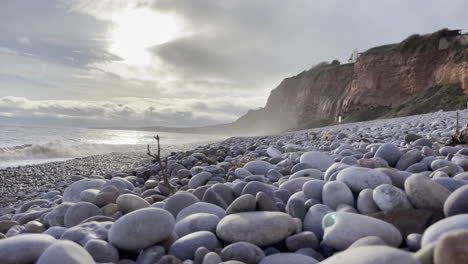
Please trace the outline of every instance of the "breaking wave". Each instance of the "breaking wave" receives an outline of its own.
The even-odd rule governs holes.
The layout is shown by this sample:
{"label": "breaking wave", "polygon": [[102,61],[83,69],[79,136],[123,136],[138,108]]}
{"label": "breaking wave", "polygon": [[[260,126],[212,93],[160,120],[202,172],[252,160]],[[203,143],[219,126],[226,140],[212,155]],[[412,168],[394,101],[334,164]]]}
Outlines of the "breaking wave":
{"label": "breaking wave", "polygon": [[117,145],[105,144],[66,144],[59,140],[57,140],[42,144],[29,144],[7,147],[0,147],[0,162],[5,161],[27,160],[34,159],[43,159],[66,158],[75,158],[108,153],[113,152],[122,152],[145,151],[145,145],[125,145],[121,144]]}

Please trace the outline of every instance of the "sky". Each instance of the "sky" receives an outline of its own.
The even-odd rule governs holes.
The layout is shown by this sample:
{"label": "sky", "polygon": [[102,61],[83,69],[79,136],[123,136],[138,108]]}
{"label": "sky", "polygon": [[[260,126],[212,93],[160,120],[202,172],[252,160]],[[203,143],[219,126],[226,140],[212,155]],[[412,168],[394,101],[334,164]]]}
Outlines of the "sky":
{"label": "sky", "polygon": [[439,1],[429,0],[331,0],[323,1],[301,0],[84,0],[1,0],[0,5],[0,125],[86,126],[161,126],[184,127],[209,125],[234,121],[249,110],[264,106],[269,94],[284,78],[295,75],[322,61],[347,60],[354,48],[363,51],[373,46],[397,42],[414,33],[429,33],[446,27],[468,29],[468,0]]}

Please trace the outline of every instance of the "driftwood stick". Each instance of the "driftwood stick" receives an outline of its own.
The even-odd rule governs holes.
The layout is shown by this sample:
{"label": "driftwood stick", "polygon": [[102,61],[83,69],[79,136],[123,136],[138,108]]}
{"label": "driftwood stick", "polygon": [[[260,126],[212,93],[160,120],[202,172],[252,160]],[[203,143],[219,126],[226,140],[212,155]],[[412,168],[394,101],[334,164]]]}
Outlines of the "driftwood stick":
{"label": "driftwood stick", "polygon": [[153,154],[150,149],[150,145],[148,143],[147,150],[147,155],[154,158],[159,165],[160,165],[161,171],[163,178],[163,183],[167,188],[171,190],[172,193],[175,193],[175,189],[170,183],[168,179],[168,174],[167,169],[168,159],[166,156],[165,160],[165,164],[162,163],[160,153],[161,153],[160,140],[159,135],[157,135],[153,138],[155,138],[157,142],[157,154]]}

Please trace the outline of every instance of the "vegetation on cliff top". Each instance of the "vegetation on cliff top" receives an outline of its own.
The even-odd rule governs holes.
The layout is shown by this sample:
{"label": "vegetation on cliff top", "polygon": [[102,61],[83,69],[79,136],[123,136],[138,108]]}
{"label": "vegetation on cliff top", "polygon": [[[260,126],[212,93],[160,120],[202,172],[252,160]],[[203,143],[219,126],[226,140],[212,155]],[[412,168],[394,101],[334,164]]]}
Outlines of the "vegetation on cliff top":
{"label": "vegetation on cliff top", "polygon": [[[343,119],[343,123],[355,122],[372,120],[386,118],[391,118],[430,113],[440,110],[449,111],[464,109],[467,107],[468,95],[464,94],[459,84],[446,84],[442,85],[435,85],[411,97],[398,106],[392,108],[383,106],[377,107],[371,109],[355,111],[347,114]],[[315,128],[338,124],[334,120],[326,119],[322,119],[320,120],[312,121],[304,126],[288,130],[291,131],[309,128]]]}
{"label": "vegetation on cliff top", "polygon": [[387,107],[381,107],[360,111],[355,111],[347,115],[344,120],[346,122],[352,122],[363,121],[382,118],[389,118],[423,114],[438,111],[438,110],[449,111],[464,109],[467,107],[468,95],[464,94],[459,84],[447,84],[443,85],[436,85],[410,97],[404,102],[398,106],[393,108]]}

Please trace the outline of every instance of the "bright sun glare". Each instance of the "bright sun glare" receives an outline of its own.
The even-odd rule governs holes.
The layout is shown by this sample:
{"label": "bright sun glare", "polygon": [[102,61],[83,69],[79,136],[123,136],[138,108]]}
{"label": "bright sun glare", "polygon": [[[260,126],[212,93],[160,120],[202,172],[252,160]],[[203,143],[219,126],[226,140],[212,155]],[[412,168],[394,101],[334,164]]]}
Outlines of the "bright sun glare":
{"label": "bright sun glare", "polygon": [[180,32],[180,26],[176,18],[172,16],[156,12],[146,9],[131,9],[117,15],[113,19],[115,26],[112,32],[111,39],[110,52],[115,54],[124,59],[125,63],[133,65],[142,66],[148,65],[151,61],[151,55],[147,48],[164,43],[176,38]]}

